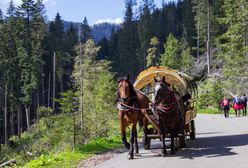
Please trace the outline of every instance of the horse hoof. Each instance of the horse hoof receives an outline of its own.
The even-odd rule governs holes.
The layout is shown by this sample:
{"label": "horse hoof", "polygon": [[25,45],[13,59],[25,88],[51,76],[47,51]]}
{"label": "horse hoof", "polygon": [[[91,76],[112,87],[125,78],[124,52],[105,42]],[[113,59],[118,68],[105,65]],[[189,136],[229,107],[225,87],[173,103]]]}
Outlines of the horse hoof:
{"label": "horse hoof", "polygon": [[129,143],[125,145],[126,149],[128,149],[129,151],[130,147],[130,144]]}
{"label": "horse hoof", "polygon": [[130,154],[128,154],[128,159],[130,160],[134,159],[134,156]]}
{"label": "horse hoof", "polygon": [[139,152],[139,150],[137,150],[136,149],[135,154],[138,154]]}
{"label": "horse hoof", "polygon": [[167,155],[167,152],[162,152],[161,156],[164,157],[168,156]]}

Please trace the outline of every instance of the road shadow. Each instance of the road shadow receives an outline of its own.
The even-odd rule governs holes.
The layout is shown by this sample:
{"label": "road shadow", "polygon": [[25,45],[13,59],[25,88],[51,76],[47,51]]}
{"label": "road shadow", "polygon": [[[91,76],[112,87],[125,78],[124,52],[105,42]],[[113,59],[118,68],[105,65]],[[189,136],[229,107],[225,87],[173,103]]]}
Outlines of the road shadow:
{"label": "road shadow", "polygon": [[[248,134],[240,134],[238,135],[219,136],[213,137],[200,137],[195,140],[188,140],[187,143],[187,147],[182,149],[178,150],[175,155],[173,155],[169,154],[170,150],[169,144],[167,142],[166,146],[168,154],[167,158],[168,157],[178,157],[181,159],[192,159],[200,157],[204,157],[208,158],[219,157],[235,155],[239,154],[232,151],[234,147],[236,147],[248,145]],[[159,157],[160,157],[161,149],[161,143],[158,141],[151,143],[151,149],[147,152],[141,152],[136,159],[154,158]]]}
{"label": "road shadow", "polygon": [[243,146],[248,145],[248,134],[241,134],[239,135],[220,136],[212,137],[204,137],[196,138],[198,139],[191,141],[187,141],[189,142],[187,147],[181,150],[176,153],[175,157],[179,157],[183,159],[193,159],[197,157],[206,157],[208,158],[225,156],[236,155],[238,154],[236,153],[231,150],[235,147]]}

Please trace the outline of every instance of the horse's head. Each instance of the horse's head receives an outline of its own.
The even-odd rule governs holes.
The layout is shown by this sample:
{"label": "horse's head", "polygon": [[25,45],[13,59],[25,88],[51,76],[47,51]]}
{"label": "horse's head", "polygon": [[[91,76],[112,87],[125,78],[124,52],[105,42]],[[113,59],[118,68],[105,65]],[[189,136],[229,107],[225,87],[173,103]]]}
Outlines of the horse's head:
{"label": "horse's head", "polygon": [[154,101],[154,105],[156,106],[160,104],[165,98],[167,94],[169,94],[168,84],[165,80],[165,77],[163,77],[162,80],[158,80],[155,78],[154,77],[155,85]]}
{"label": "horse's head", "polygon": [[129,80],[129,76],[122,78],[122,80],[120,80],[118,86],[119,100],[124,103],[129,103],[131,100],[133,87]]}

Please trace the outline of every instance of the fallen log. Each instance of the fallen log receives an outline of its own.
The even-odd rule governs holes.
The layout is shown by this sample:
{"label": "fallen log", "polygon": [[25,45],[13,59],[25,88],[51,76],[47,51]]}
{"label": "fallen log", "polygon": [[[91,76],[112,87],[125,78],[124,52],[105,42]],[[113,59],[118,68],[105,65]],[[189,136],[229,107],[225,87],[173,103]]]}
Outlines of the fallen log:
{"label": "fallen log", "polygon": [[1,164],[0,167],[1,168],[5,166],[9,165],[13,163],[16,163],[16,160],[14,159],[12,159],[8,161]]}

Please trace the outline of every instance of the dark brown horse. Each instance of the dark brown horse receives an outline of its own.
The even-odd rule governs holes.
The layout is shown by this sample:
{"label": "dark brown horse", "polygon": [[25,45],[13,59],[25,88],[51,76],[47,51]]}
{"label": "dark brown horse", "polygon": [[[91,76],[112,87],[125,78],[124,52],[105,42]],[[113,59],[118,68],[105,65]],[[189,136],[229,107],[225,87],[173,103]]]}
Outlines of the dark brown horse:
{"label": "dark brown horse", "polygon": [[[180,97],[177,92],[171,90],[166,82],[164,76],[161,81],[159,81],[155,78],[154,77],[155,83],[155,95],[154,100],[155,98],[153,109],[157,112],[158,118],[159,123],[160,135],[162,142],[162,156],[166,156],[167,154],[165,143],[165,137],[166,133],[170,134],[171,141],[171,145],[170,146],[171,150],[170,153],[173,154],[175,153],[174,139],[176,136],[177,138],[179,133],[184,134],[183,123],[183,104],[181,99],[180,101]],[[180,142],[180,146],[183,147],[187,144],[183,140],[179,138]]]}
{"label": "dark brown horse", "polygon": [[[118,94],[117,103],[119,111],[118,112],[118,116],[120,123],[120,128],[122,139],[123,142],[125,146],[129,151],[128,158],[133,160],[134,156],[134,142],[135,144],[135,152],[137,153],[139,152],[137,138],[137,130],[136,126],[138,122],[142,123],[143,127],[144,135],[145,138],[147,138],[147,126],[148,122],[146,118],[142,116],[142,111],[148,109],[150,101],[149,100],[145,95],[140,92],[135,90],[133,86],[130,82],[128,77],[126,77],[119,81],[118,88]],[[126,137],[126,128],[131,125],[130,134],[130,143],[127,142]],[[147,140],[144,141],[147,142]]]}

